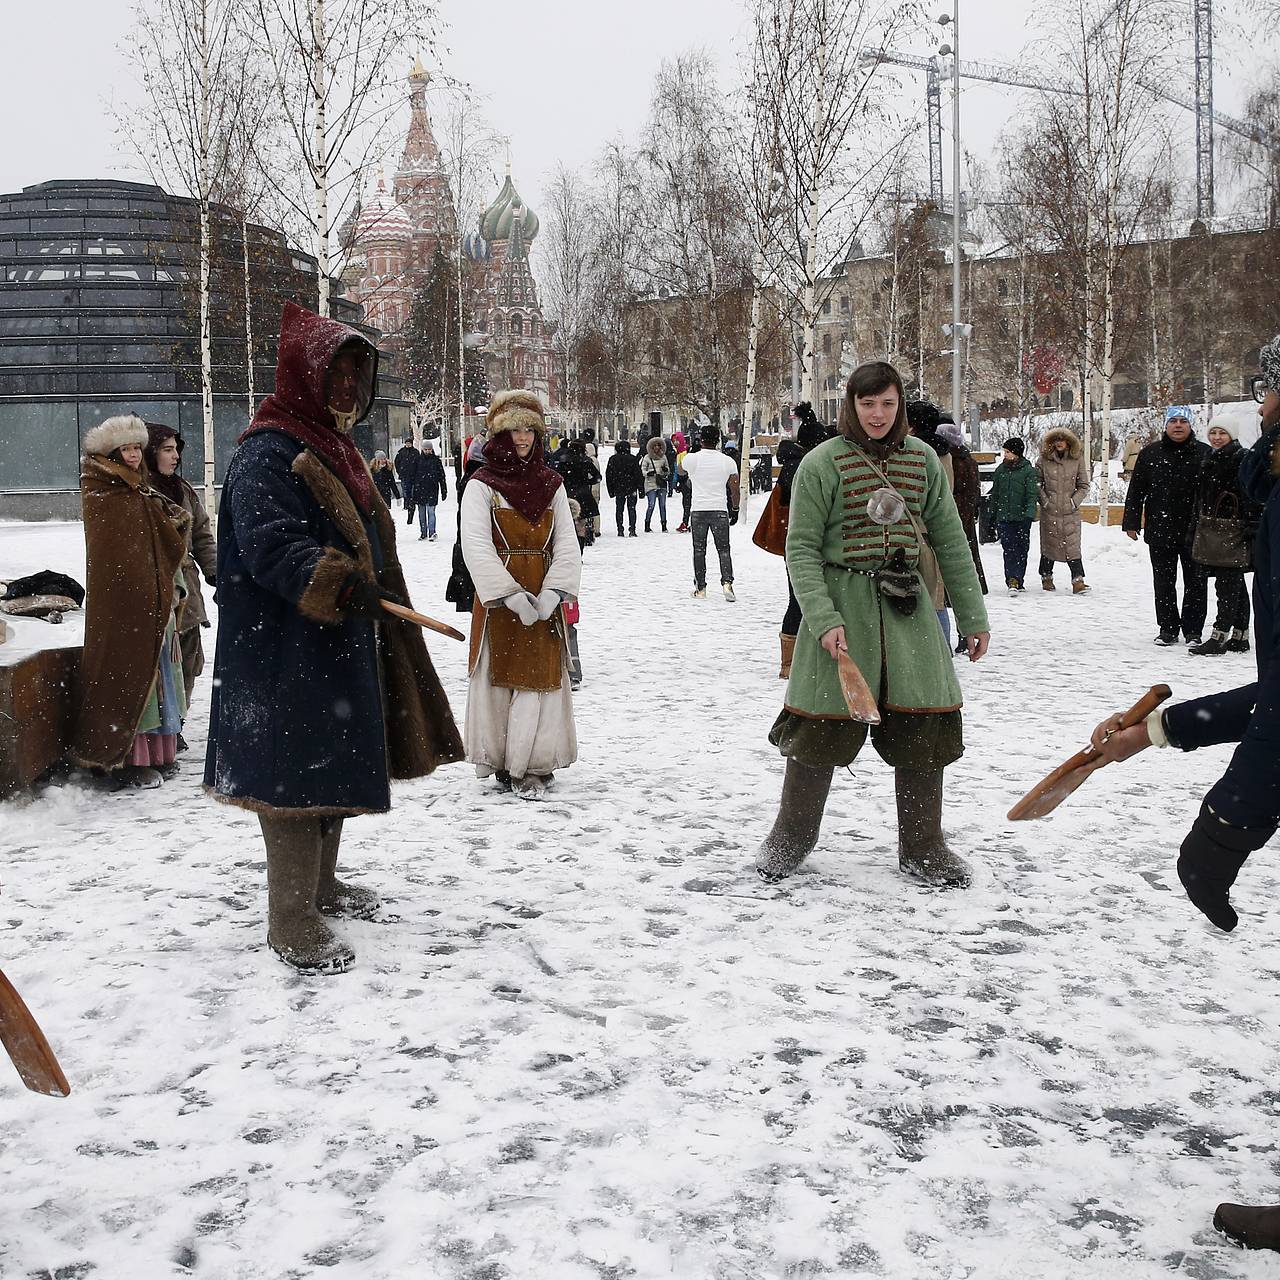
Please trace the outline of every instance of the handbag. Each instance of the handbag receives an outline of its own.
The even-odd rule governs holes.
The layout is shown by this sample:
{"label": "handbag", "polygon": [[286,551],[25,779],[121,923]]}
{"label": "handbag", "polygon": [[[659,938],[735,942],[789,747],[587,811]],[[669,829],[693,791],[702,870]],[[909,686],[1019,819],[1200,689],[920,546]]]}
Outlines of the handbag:
{"label": "handbag", "polygon": [[[1228,492],[1220,495],[1209,514],[1200,516],[1196,526],[1192,549],[1192,558],[1198,563],[1208,568],[1246,570],[1251,567],[1251,546],[1245,535],[1244,522],[1240,515],[1240,502],[1236,495]],[[1234,517],[1220,515],[1222,504],[1229,500],[1235,511]]]}
{"label": "handbag", "polygon": [[771,491],[752,536],[752,541],[763,550],[771,554],[785,556],[786,541],[789,524],[789,506],[784,506],[781,501],[781,491],[776,485]]}
{"label": "handbag", "polygon": [[942,610],[946,605],[945,590],[936,556],[925,532],[905,498],[895,487],[881,468],[851,440],[851,445],[875,472],[886,486],[899,496],[915,532],[918,545],[918,559],[917,570],[935,610]]}

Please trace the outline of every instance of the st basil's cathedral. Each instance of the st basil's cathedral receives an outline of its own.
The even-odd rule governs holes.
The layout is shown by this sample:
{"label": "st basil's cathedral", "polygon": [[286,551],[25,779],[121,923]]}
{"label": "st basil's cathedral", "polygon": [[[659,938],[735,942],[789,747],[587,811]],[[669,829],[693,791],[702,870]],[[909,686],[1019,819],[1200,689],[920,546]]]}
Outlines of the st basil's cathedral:
{"label": "st basil's cathedral", "polygon": [[[339,234],[346,251],[342,275],[346,297],[364,306],[366,320],[385,334],[387,348],[395,352],[412,309],[414,290],[425,280],[438,247],[451,265],[458,246],[458,218],[451,188],[425,105],[429,76],[417,61],[408,78],[412,117],[390,191],[380,174],[374,193],[358,207]],[[475,349],[481,354],[489,392],[517,387],[535,391],[554,409],[558,399],[553,326],[544,319],[528,257],[539,230],[538,216],[519,198],[508,165],[505,180],[496,198],[482,214],[476,231],[462,235],[461,250],[467,262],[462,277]]]}

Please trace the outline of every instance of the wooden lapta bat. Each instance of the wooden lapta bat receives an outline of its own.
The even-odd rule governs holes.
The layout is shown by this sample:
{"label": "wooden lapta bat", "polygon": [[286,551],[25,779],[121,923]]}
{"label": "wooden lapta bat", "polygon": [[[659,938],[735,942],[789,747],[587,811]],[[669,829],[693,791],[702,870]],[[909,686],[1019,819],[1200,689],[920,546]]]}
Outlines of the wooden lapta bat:
{"label": "wooden lapta bat", "polygon": [[[1102,755],[1089,746],[1058,766],[1010,809],[1007,816],[1012,822],[1044,817],[1053,811],[1093,773],[1107,763]],[[1134,727],[1172,695],[1168,685],[1158,685],[1153,687],[1123,715],[1119,728],[1126,729]]]}
{"label": "wooden lapta bat", "polygon": [[466,638],[463,633],[448,625],[387,600],[381,600],[383,609],[397,617],[453,639],[464,642]]}
{"label": "wooden lapta bat", "polygon": [[0,1042],[8,1053],[25,1085],[31,1091],[50,1096],[68,1096],[70,1087],[49,1044],[23,1000],[4,974],[0,971]]}
{"label": "wooden lapta bat", "polygon": [[839,649],[837,661],[839,679],[843,695],[852,717],[856,720],[866,724],[879,724],[881,719],[876,702],[860,670],[846,650]]}

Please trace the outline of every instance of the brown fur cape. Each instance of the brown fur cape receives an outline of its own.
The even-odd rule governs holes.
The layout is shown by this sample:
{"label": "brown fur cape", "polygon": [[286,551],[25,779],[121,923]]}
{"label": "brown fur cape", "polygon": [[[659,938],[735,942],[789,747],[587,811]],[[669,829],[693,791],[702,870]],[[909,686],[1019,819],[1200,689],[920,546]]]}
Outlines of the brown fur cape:
{"label": "brown fur cape", "polygon": [[191,516],[149,486],[145,474],[103,455],[86,455],[82,461],[81,488],[87,559],[85,639],[80,669],[80,707],[68,757],[76,765],[109,769],[121,766],[129,753],[158,668],[164,632],[173,608],[174,577],[185,556]]}

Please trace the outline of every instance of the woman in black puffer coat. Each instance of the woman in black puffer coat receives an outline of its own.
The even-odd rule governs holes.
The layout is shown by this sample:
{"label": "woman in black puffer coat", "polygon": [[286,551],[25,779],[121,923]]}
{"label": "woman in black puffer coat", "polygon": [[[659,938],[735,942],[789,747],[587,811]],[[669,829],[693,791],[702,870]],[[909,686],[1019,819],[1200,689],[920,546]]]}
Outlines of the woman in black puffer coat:
{"label": "woman in black puffer coat", "polygon": [[[781,440],[776,454],[780,469],[776,484],[779,494],[779,503],[784,509],[789,508],[793,480],[803,458],[814,448],[834,436],[835,432],[818,421],[810,402],[802,402],[794,408],[794,416],[799,424],[795,438]],[[802,613],[788,575],[788,606],[780,627],[781,662],[779,676],[783,679],[789,678],[794,647],[802,619]]]}
{"label": "woman in black puffer coat", "polygon": [[576,439],[569,442],[563,459],[558,468],[563,480],[567,495],[571,499],[578,502],[586,525],[585,546],[593,545],[595,521],[599,514],[599,506],[593,489],[601,483],[601,474],[593,458],[587,452],[583,439]]}
{"label": "woman in black puffer coat", "polygon": [[[1220,415],[1209,425],[1208,438],[1212,451],[1201,464],[1196,514],[1197,521],[1209,517],[1240,518],[1243,522],[1243,537],[1246,545],[1252,547],[1262,510],[1246,497],[1239,480],[1240,465],[1245,453],[1237,439],[1238,425],[1230,419]],[[1250,601],[1245,576],[1247,569],[1224,568],[1202,563],[1204,573],[1215,580],[1217,615],[1209,638],[1188,648],[1190,653],[1203,656],[1217,656],[1227,652],[1245,652],[1249,650]]]}

